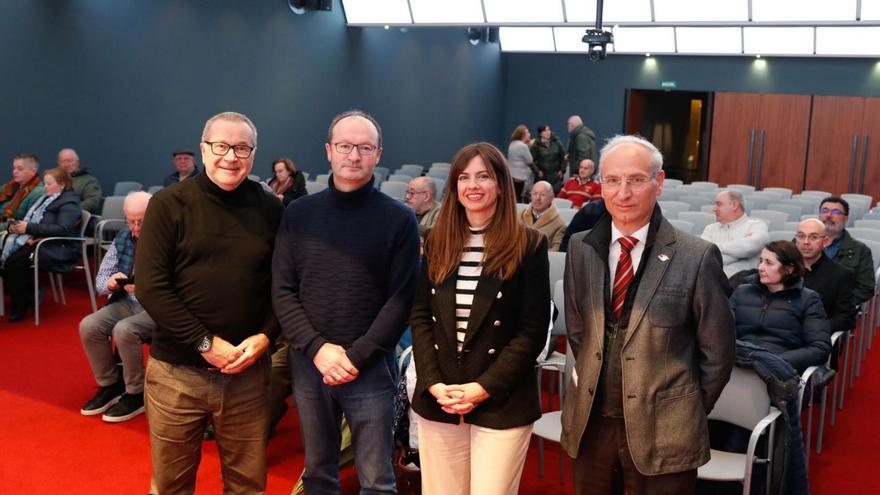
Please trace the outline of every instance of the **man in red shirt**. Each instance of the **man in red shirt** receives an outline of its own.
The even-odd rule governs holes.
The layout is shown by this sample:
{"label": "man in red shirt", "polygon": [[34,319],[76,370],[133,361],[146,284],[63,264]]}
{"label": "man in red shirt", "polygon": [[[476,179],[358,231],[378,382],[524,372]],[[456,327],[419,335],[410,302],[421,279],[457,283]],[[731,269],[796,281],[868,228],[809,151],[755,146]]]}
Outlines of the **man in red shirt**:
{"label": "man in red shirt", "polygon": [[564,185],[557,197],[572,201],[572,208],[579,209],[586,203],[601,197],[601,186],[598,182],[591,180],[595,171],[595,165],[593,161],[589,159],[585,159],[580,162],[579,166],[578,175],[569,179]]}

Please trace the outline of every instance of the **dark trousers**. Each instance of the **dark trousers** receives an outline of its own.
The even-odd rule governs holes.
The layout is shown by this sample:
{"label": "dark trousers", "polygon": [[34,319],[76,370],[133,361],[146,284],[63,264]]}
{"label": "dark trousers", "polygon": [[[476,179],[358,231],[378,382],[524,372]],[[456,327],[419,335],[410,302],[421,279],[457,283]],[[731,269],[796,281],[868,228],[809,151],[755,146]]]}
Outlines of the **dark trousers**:
{"label": "dark trousers", "polygon": [[694,493],[697,470],[653,476],[647,476],[639,473],[634,464],[627,444],[625,426],[623,418],[606,418],[594,413],[590,419],[579,450],[577,458],[573,459],[573,483],[576,495],[622,495],[625,490],[628,495],[685,495]]}
{"label": "dark trousers", "polygon": [[5,262],[3,276],[5,289],[10,295],[12,301],[13,311],[17,310],[26,305],[32,305],[33,301],[33,271],[31,267],[31,256],[34,248],[28,245],[24,245],[19,249],[10,255]]}

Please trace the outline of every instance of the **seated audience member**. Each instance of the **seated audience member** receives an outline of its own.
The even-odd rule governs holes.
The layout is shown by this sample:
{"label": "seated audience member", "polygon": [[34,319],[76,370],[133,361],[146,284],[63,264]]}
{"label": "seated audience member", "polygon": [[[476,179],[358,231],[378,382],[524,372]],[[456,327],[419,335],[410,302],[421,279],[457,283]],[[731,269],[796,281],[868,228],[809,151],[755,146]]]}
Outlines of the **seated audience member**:
{"label": "seated audience member", "polygon": [[11,181],[3,185],[0,191],[0,231],[6,230],[9,220],[21,220],[33,204],[44,192],[38,172],[39,165],[37,156],[29,153],[20,153],[13,158],[12,177]]}
{"label": "seated audience member", "polygon": [[[103,259],[96,277],[96,290],[101,295],[110,295],[104,307],[82,319],[79,326],[80,339],[99,389],[96,395],[81,408],[81,414],[88,416],[104,413],[102,419],[107,422],[115,423],[126,421],[144,412],[144,359],[142,344],[150,341],[156,324],[135,298],[134,267],[134,255],[142,224],[151,195],[145,192],[135,192],[126,196],[123,207],[127,228],[122,229],[116,236]],[[122,377],[118,373],[113,350],[114,344],[122,363]]]}
{"label": "seated audience member", "polygon": [[567,252],[569,241],[572,235],[584,231],[591,230],[603,215],[608,214],[603,199],[599,198],[584,205],[574,216],[567,227],[559,249],[560,252]]}
{"label": "seated audience member", "polygon": [[195,163],[194,151],[187,149],[180,149],[172,152],[172,156],[176,170],[175,172],[168,175],[163,182],[163,186],[166,187],[176,183],[181,182],[197,175],[200,172]]}
{"label": "seated audience member", "polygon": [[566,169],[565,160],[566,151],[564,146],[548,125],[542,124],[537,127],[538,138],[534,140],[530,148],[533,159],[531,167],[536,180],[544,180],[552,184],[555,192],[559,191],[562,187]]}
{"label": "seated audience member", "polygon": [[764,221],[750,218],[745,214],[743,198],[742,194],[736,191],[722,191],[716,196],[713,209],[717,221],[705,227],[701,235],[702,239],[716,244],[721,252],[724,265],[724,272],[728,278],[741,271],[753,269],[757,266],[760,253],[769,239],[767,225]]}
{"label": "seated audience member", "polygon": [[579,164],[578,175],[571,177],[563,186],[558,195],[559,198],[571,200],[573,208],[578,209],[582,208],[584,204],[596,200],[601,199],[601,185],[592,179],[595,172],[595,165],[593,161],[589,159],[585,159]]}
{"label": "seated audience member", "polygon": [[[82,212],[78,196],[72,189],[72,180],[66,171],[60,168],[53,168],[43,173],[43,179],[45,192],[27,212],[23,220],[9,224],[7,238],[2,250],[3,274],[4,282],[12,300],[12,310],[9,317],[10,323],[22,320],[33,303],[33,276],[31,270],[33,252],[39,239],[45,237],[74,237],[78,235]],[[63,241],[55,241],[41,246],[39,264],[43,270],[67,270],[80,255],[79,243]]]}
{"label": "seated audience member", "polygon": [[550,251],[558,251],[567,226],[560,216],[557,208],[553,203],[553,194],[552,185],[545,181],[536,182],[530,191],[531,202],[528,208],[521,213],[520,217],[524,224],[541,232],[547,237]]}
{"label": "seated audience member", "polygon": [[796,236],[796,244],[804,259],[805,268],[804,281],[804,286],[819,293],[827,316],[829,320],[831,332],[849,330],[854,328],[857,309],[853,299],[854,275],[852,271],[844,267],[824,254],[824,249],[831,241],[826,234],[825,224],[818,219],[812,218],[803,221],[799,224]]}
{"label": "seated audience member", "polygon": [[825,224],[828,237],[831,239],[831,243],[825,248],[825,255],[854,272],[855,280],[853,295],[856,304],[860,304],[871,298],[874,293],[874,274],[872,252],[865,244],[853,238],[845,229],[848,222],[849,206],[847,201],[839,197],[832,196],[823,199],[820,206],[819,219]]}
{"label": "seated audience member", "polygon": [[273,162],[272,166],[273,170],[273,177],[268,181],[268,185],[285,206],[297,198],[307,195],[305,177],[301,171],[297,170],[293,161],[289,158],[279,158]]}
{"label": "seated audience member", "polygon": [[429,177],[416,177],[409,182],[407,191],[405,197],[405,202],[414,212],[421,228],[429,228],[433,226],[436,220],[440,210],[440,204],[436,198],[437,194],[436,183]]}
{"label": "seated audience member", "polygon": [[70,148],[65,148],[60,151],[58,155],[58,166],[69,174],[72,179],[72,190],[80,197],[81,208],[95,214],[100,214],[102,199],[102,190],[98,179],[94,176],[89,174],[87,168],[80,168],[80,161],[76,151]]}
{"label": "seated audience member", "polygon": [[754,343],[783,358],[801,374],[808,366],[825,364],[831,349],[829,324],[819,294],[803,286],[804,262],[802,256],[793,243],[788,241],[775,241],[766,245],[759,257],[758,273],[747,278],[745,283],[736,288],[730,299],[737,329],[737,339]]}

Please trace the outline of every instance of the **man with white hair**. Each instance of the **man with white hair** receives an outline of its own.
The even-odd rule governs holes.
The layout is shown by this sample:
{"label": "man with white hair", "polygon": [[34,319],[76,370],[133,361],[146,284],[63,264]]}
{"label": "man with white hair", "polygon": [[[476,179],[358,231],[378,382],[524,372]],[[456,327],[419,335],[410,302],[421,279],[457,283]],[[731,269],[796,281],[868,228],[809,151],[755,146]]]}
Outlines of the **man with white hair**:
{"label": "man with white hair", "polygon": [[437,192],[436,184],[432,178],[428,177],[416,177],[409,182],[405,197],[405,202],[414,212],[421,228],[429,228],[433,226],[439,213],[441,204],[436,200]]}
{"label": "man with white hair", "polygon": [[[96,395],[81,408],[81,414],[88,416],[101,414],[104,421],[114,423],[126,421],[144,412],[144,369],[142,344],[151,340],[155,323],[145,311],[135,296],[134,267],[134,256],[143,221],[151,195],[145,192],[134,192],[125,198],[123,209],[127,226],[119,231],[103,259],[96,278],[96,285],[99,295],[109,295],[107,304],[98,311],[87,316],[80,322],[79,330],[81,341],[99,389]],[[122,362],[122,377],[118,373],[111,342],[111,336]]]}
{"label": "man with white hair", "polygon": [[531,201],[529,206],[521,213],[520,218],[526,225],[539,231],[547,237],[549,251],[558,251],[567,226],[566,222],[560,217],[557,207],[553,203],[554,194],[552,185],[546,181],[539,181],[532,186],[530,194]]}
{"label": "man with white hair", "polygon": [[701,238],[718,246],[722,255],[724,271],[728,278],[739,272],[757,268],[760,254],[763,248],[769,241],[767,224],[761,220],[749,218],[745,213],[743,195],[737,191],[730,190],[721,192],[716,195],[713,209],[717,222],[707,225],[702,233]]}
{"label": "man with white hair", "polygon": [[815,290],[820,295],[832,332],[854,329],[857,310],[853,294],[855,276],[853,272],[827,256],[823,250],[833,241],[827,234],[826,226],[820,219],[812,218],[800,222],[795,238],[797,247],[804,259],[805,270],[804,281],[805,287]]}
{"label": "man with white hair", "polygon": [[76,151],[71,148],[65,148],[59,151],[57,161],[58,166],[66,171],[71,177],[73,181],[73,190],[80,196],[82,209],[86,210],[93,214],[99,214],[102,200],[102,190],[98,179],[94,176],[88,173],[87,168],[80,168],[80,160]]}

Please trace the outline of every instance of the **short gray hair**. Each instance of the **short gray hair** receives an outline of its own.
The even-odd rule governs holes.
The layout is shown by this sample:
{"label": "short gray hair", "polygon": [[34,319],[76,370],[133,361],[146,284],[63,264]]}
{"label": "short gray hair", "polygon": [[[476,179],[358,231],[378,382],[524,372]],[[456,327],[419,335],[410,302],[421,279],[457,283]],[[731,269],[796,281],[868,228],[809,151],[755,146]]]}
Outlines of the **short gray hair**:
{"label": "short gray hair", "polygon": [[410,181],[410,184],[414,183],[417,185],[421,184],[425,186],[430,194],[432,199],[436,199],[437,195],[437,189],[436,182],[431,177],[423,176],[418,177],[414,178]]}
{"label": "short gray hair", "polygon": [[552,196],[553,192],[553,187],[549,182],[541,180],[533,184],[532,188],[532,192],[538,186],[544,187],[548,191],[549,191]]}
{"label": "short gray hair", "polygon": [[145,207],[153,195],[149,193],[144,191],[135,191],[137,192],[132,192],[126,195],[124,200],[123,207],[123,211],[142,203]]}
{"label": "short gray hair", "polygon": [[215,115],[207,120],[203,129],[201,140],[203,142],[207,140],[210,129],[214,122],[220,120],[245,123],[252,130],[254,137],[253,147],[257,147],[257,129],[254,123],[245,115],[237,112],[227,111]]}
{"label": "short gray hair", "polygon": [[663,158],[661,153],[657,147],[652,143],[639,135],[616,135],[608,140],[600,151],[599,168],[601,170],[608,154],[621,145],[632,144],[640,146],[650,153],[650,162],[652,170],[652,175],[655,176],[662,170],[663,162]]}
{"label": "short gray hair", "polygon": [[738,204],[741,211],[745,211],[745,202],[743,194],[739,191],[733,190],[726,190],[722,193],[726,193],[730,202],[735,202]]}

